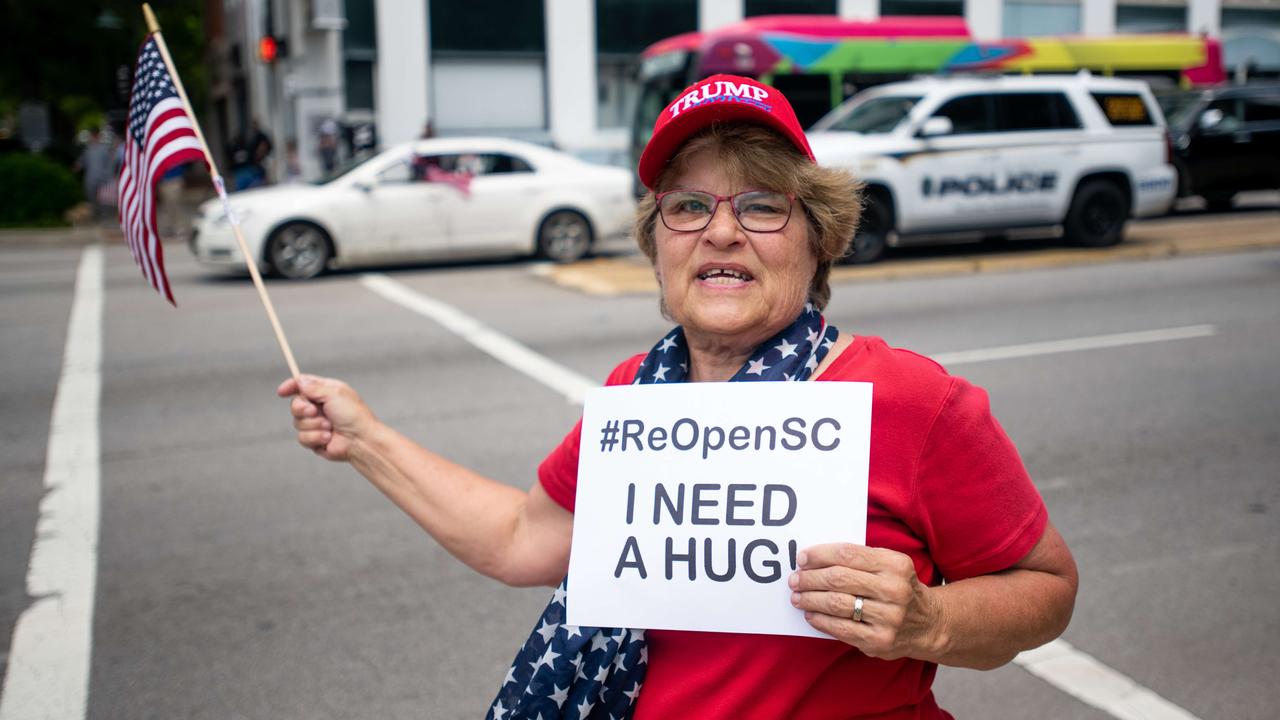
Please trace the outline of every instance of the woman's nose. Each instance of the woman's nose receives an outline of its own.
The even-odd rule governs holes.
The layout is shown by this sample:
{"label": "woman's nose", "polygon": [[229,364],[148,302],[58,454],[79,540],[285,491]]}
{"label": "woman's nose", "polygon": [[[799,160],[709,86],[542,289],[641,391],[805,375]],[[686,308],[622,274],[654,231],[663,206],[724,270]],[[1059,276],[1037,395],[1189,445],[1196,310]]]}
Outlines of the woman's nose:
{"label": "woman's nose", "polygon": [[724,200],[719,203],[708,225],[704,231],[704,238],[713,244],[724,247],[740,242],[744,239],[741,233],[741,228],[735,215],[730,201]]}

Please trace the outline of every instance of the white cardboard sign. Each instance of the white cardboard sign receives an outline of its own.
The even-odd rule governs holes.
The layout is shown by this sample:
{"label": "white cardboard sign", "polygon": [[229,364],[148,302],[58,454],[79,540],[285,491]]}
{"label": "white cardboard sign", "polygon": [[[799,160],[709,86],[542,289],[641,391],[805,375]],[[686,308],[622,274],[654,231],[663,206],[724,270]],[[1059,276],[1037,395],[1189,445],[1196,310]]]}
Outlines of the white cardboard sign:
{"label": "white cardboard sign", "polygon": [[827,637],[805,623],[802,612],[792,607],[787,579],[795,567],[796,551],[815,544],[833,542],[865,543],[872,386],[867,383],[825,382],[745,382],[605,387],[589,391],[585,401],[567,603],[567,622],[572,625],[773,634]]}

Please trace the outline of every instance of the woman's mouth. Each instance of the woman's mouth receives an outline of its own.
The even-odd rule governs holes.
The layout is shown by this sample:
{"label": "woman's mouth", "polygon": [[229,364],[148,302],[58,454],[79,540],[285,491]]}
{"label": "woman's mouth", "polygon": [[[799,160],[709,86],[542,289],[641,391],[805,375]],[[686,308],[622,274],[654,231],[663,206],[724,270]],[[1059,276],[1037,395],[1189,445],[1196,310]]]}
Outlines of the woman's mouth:
{"label": "woman's mouth", "polygon": [[700,270],[696,276],[699,281],[713,286],[727,286],[740,285],[752,281],[754,276],[740,268],[713,266]]}

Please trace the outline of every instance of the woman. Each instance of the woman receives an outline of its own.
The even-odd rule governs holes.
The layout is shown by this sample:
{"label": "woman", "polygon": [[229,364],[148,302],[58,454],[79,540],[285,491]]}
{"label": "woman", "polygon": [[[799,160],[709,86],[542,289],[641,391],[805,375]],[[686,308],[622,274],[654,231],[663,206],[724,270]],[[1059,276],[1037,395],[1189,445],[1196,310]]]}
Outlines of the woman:
{"label": "woman", "polygon": [[[829,297],[828,272],[847,247],[858,216],[857,183],[844,172],[818,167],[789,105],[779,92],[745,78],[716,75],[691,87],[664,110],[639,165],[640,178],[651,191],[638,210],[637,237],[659,280],[663,313],[680,326],[649,352],[619,364],[608,383],[741,380],[784,361],[769,352],[778,337],[808,337],[788,378],[874,382],[867,545],[833,544],[804,549],[791,579],[792,604],[831,639],[661,631],[648,631],[648,674],[634,711],[637,718],[944,718],[929,689],[938,664],[991,669],[1061,634],[1071,616],[1077,580],[1073,561],[1011,444],[990,414],[985,393],[919,355],[891,348],[879,339],[838,333],[817,315]],[[479,476],[421,447],[379,422],[349,387],[335,380],[302,376],[301,387],[287,380],[278,392],[289,397],[300,443],[329,460],[349,461],[457,557],[481,572],[512,585],[557,584],[565,574],[569,554],[581,427],[576,427],[539,467],[539,481],[526,493]],[[681,363],[658,363],[675,345],[684,347]]]}

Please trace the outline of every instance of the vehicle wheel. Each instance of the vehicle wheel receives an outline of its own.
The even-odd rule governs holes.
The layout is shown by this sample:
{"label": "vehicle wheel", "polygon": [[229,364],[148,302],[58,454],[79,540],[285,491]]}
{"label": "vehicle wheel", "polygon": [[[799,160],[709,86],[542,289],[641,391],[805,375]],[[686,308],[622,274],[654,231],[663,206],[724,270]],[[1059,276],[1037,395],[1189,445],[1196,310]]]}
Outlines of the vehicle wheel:
{"label": "vehicle wheel", "polygon": [[303,222],[292,222],[284,225],[274,231],[268,239],[267,258],[276,273],[286,278],[300,280],[312,278],[324,271],[333,253],[330,239],[324,231],[314,224]]}
{"label": "vehicle wheel", "polygon": [[537,256],[559,263],[567,263],[577,261],[586,255],[592,244],[592,232],[588,220],[577,212],[569,210],[560,210],[552,213],[545,218],[539,228],[537,238]]}
{"label": "vehicle wheel", "polygon": [[1128,201],[1125,193],[1116,183],[1105,180],[1090,180],[1078,187],[1064,223],[1066,241],[1070,244],[1089,247],[1103,247],[1117,244],[1123,239],[1123,231],[1129,214]]}
{"label": "vehicle wheel", "polygon": [[1204,197],[1208,210],[1215,212],[1230,212],[1233,208],[1234,193],[1215,193],[1211,194],[1206,194]]}
{"label": "vehicle wheel", "polygon": [[874,262],[881,258],[886,249],[889,235],[893,227],[892,213],[887,199],[877,193],[868,193],[865,197],[863,209],[858,229],[847,253],[841,262],[849,264],[864,264]]}

